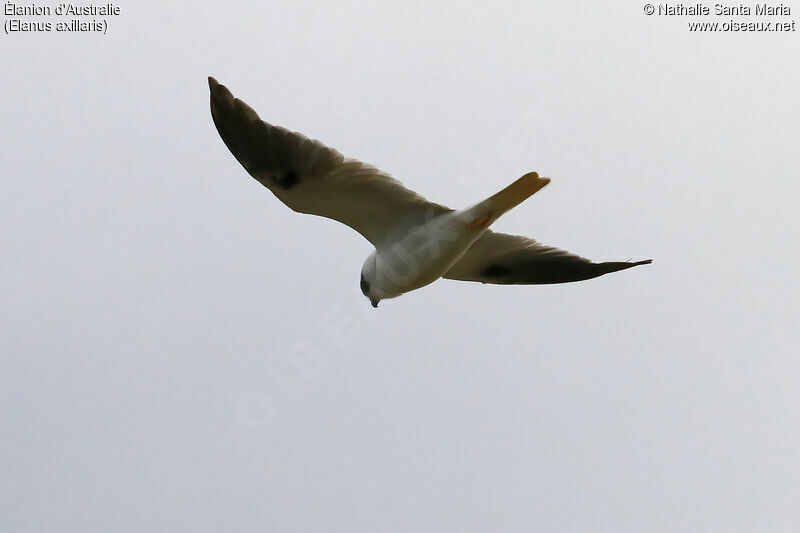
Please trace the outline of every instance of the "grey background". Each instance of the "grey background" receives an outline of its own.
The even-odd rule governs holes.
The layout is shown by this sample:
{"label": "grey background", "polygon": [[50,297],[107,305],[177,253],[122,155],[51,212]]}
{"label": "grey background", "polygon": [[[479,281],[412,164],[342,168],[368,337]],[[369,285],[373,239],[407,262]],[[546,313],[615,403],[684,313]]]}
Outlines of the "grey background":
{"label": "grey background", "polygon": [[[0,197],[0,531],[426,531],[793,532],[800,528],[800,407],[798,347],[798,33],[689,33],[686,18],[647,16],[638,2],[373,3],[340,1],[325,3],[126,2],[104,35],[3,34],[0,43],[3,191]],[[459,208],[489,195],[531,169],[552,177],[552,185],[496,223],[498,230],[524,234],[597,260],[656,259],[653,265],[577,284],[510,288],[444,280],[373,309],[358,289],[359,268],[371,245],[336,222],[294,214],[245,173],[220,141],[208,112],[207,75],[215,76],[269,120],[313,137],[388,171],[432,200]]]}

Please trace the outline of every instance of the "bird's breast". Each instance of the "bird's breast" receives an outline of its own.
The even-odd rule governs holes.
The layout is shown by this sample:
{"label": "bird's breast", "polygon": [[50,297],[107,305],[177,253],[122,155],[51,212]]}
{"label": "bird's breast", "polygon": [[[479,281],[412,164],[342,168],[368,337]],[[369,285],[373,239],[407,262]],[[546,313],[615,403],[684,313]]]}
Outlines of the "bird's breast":
{"label": "bird's breast", "polygon": [[453,213],[446,213],[412,228],[400,238],[381,247],[376,253],[376,281],[382,292],[395,296],[424,286],[441,277],[464,253],[485,228],[477,228],[466,223]]}

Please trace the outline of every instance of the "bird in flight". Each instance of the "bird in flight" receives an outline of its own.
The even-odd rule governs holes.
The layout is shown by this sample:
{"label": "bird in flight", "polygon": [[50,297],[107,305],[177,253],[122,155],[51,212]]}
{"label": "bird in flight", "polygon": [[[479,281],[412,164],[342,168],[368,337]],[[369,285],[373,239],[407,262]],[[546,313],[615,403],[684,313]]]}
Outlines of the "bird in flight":
{"label": "bird in flight", "polygon": [[496,284],[548,284],[580,281],[645,264],[652,261],[597,263],[562,250],[544,245],[530,238],[494,232],[489,228],[499,217],[547,185],[551,181],[533,172],[526,174],[498,193],[467,208],[456,210],[430,202],[387,174],[367,164],[349,158],[315,140],[261,120],[255,111],[213,78],[209,77],[211,114],[220,136],[233,155],[251,175],[294,211],[333,219],[350,226],[374,245],[375,249],[363,263],[360,282],[361,290],[375,308],[381,300],[396,297],[429,284],[440,278]]}

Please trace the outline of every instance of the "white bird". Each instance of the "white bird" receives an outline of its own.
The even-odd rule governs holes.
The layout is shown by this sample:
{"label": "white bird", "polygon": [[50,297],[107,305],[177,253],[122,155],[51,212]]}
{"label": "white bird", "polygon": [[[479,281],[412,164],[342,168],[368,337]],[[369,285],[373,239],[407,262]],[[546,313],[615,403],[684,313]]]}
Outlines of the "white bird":
{"label": "white bird", "polygon": [[440,278],[498,284],[546,284],[579,281],[644,264],[652,261],[597,263],[562,250],[544,245],[530,238],[493,232],[488,227],[502,215],[548,184],[550,180],[533,172],[526,174],[498,193],[466,209],[454,210],[428,201],[382,171],[356,160],[345,158],[337,151],[297,133],[262,121],[256,112],[213,78],[209,77],[211,113],[218,132],[231,152],[247,171],[292,210],[337,220],[356,230],[375,246],[361,269],[361,291],[376,308],[380,300],[392,298],[427,285]]}

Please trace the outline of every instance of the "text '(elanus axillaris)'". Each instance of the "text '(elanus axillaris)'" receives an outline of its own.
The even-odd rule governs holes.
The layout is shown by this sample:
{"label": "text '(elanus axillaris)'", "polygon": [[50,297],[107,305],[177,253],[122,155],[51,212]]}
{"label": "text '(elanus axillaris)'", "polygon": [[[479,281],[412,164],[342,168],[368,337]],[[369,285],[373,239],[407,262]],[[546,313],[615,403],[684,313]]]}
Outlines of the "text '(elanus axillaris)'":
{"label": "text '(elanus axillaris)'", "polygon": [[597,263],[562,250],[544,245],[530,238],[493,232],[488,227],[502,215],[548,184],[550,180],[534,172],[526,174],[498,193],[468,208],[455,210],[428,201],[382,171],[356,160],[343,157],[339,152],[300,134],[262,121],[256,112],[213,78],[209,77],[211,113],[218,132],[231,152],[247,171],[292,210],[337,220],[356,230],[375,246],[361,269],[361,290],[376,308],[380,300],[392,298],[427,285],[440,278],[498,284],[549,284],[585,280],[652,261]]}

